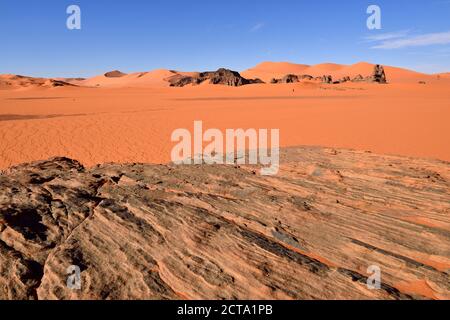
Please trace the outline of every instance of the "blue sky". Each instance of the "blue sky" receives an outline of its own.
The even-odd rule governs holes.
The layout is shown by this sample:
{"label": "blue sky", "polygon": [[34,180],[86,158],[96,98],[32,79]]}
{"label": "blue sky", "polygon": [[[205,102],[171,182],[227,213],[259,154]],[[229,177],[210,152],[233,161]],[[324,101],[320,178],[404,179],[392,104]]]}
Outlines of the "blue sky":
{"label": "blue sky", "polygon": [[[127,0],[0,0],[0,73],[12,73],[36,76],[91,76],[118,68],[124,72],[145,71],[157,68],[184,70],[212,70],[222,66],[241,71],[264,61],[286,61],[309,64],[328,62],[348,64],[364,61],[400,66],[431,73],[450,70],[450,0],[347,0],[343,1],[327,0],[226,0]],[[382,30],[369,30],[366,25],[367,7],[374,3],[382,9]],[[82,30],[67,30],[66,25],[67,16],[66,8],[73,4],[81,7]]]}

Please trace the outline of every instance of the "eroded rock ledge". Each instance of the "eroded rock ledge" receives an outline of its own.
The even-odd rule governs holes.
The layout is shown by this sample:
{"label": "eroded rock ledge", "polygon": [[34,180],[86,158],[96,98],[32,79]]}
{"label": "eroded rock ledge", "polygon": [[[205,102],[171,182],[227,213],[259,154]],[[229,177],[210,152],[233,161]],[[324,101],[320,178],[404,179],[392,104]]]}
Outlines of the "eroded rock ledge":
{"label": "eroded rock ledge", "polygon": [[169,82],[171,87],[183,87],[187,85],[197,85],[201,84],[205,82],[215,85],[224,85],[236,87],[252,84],[256,84],[265,83],[259,79],[247,79],[241,76],[238,72],[223,68],[221,68],[216,71],[205,72],[199,73],[195,75],[189,76],[179,74],[171,77],[167,79]]}
{"label": "eroded rock ledge", "polygon": [[[445,162],[376,155],[362,152],[316,148],[296,148],[282,151],[280,175],[262,178],[254,167],[215,166],[131,165],[108,164],[89,169],[70,159],[58,158],[18,166],[0,174],[0,299],[342,299],[450,299],[450,164]],[[81,268],[82,290],[72,290],[66,287],[66,270],[72,264]],[[370,265],[380,266],[382,273],[381,290],[369,290],[366,285]]]}
{"label": "eroded rock ledge", "polygon": [[377,64],[374,67],[372,74],[368,76],[364,77],[360,74],[353,78],[346,76],[334,81],[332,75],[324,75],[320,77],[314,77],[310,75],[302,75],[286,74],[283,78],[279,79],[273,78],[270,82],[271,84],[288,83],[297,83],[303,80],[310,80],[320,81],[326,84],[337,84],[349,82],[363,82],[372,83],[387,84],[387,79],[386,74],[383,66]]}

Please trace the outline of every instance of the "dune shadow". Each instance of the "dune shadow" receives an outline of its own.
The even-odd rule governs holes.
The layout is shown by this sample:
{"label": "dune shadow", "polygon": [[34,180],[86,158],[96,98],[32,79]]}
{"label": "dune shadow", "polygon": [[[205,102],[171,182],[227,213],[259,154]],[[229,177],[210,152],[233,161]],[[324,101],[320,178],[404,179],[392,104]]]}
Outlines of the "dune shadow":
{"label": "dune shadow", "polygon": [[23,208],[19,207],[13,207],[3,212],[2,212],[7,225],[13,229],[21,234],[25,239],[30,240],[35,240],[39,238],[40,240],[45,241],[47,238],[47,232],[48,228],[42,223],[42,217],[39,213],[35,208],[27,207]]}
{"label": "dune shadow", "polygon": [[70,117],[85,116],[88,114],[66,114],[68,115],[60,114],[40,115],[27,115],[7,114],[0,114],[0,122],[5,121],[9,121],[30,120],[37,120],[48,119],[57,118]]}
{"label": "dune shadow", "polygon": [[324,99],[330,100],[337,99],[346,99],[355,98],[358,96],[262,96],[246,97],[240,96],[238,97],[208,97],[186,98],[176,98],[170,100],[177,101],[236,101],[243,100],[241,101],[256,100],[296,100],[317,99],[321,100]]}
{"label": "dune shadow", "polygon": [[51,100],[66,99],[70,99],[70,97],[20,97],[16,98],[8,98],[4,100],[19,100],[17,101],[24,100],[22,101],[31,100]]}

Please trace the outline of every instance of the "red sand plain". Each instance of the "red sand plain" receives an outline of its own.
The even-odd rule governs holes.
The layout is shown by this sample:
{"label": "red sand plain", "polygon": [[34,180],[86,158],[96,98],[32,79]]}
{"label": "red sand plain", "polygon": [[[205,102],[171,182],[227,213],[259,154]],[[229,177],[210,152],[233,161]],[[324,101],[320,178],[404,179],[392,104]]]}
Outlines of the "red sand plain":
{"label": "red sand plain", "polygon": [[[393,67],[385,67],[389,84],[349,83],[330,85],[313,82],[290,84],[261,84],[238,87],[203,85],[178,88],[169,87],[164,79],[172,74],[169,70],[158,70],[147,73],[136,73],[114,78],[100,76],[85,80],[66,80],[78,86],[49,87],[46,79],[18,79],[10,75],[0,75],[0,170],[20,163],[62,156],[76,159],[88,166],[108,162],[133,163],[162,163],[170,161],[170,153],[174,144],[170,139],[172,131],[178,128],[193,129],[193,120],[203,120],[204,129],[215,128],[223,130],[227,128],[280,128],[280,146],[314,145],[438,159],[450,161],[450,78],[445,75],[428,75]],[[335,79],[343,76],[370,75],[374,65],[363,63],[347,66],[328,64],[309,66],[286,63],[264,63],[241,73],[246,77],[259,77],[265,81],[291,73],[318,76],[325,74],[333,75]]]}

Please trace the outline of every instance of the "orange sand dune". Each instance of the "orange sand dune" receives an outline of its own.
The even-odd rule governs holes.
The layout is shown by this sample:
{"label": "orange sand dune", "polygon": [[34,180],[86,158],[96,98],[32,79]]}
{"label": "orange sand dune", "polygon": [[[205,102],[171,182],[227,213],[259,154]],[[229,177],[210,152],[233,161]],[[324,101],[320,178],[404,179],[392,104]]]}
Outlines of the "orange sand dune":
{"label": "orange sand dune", "polygon": [[[0,75],[0,90],[14,90],[55,87],[55,81],[60,82],[60,85],[66,86],[71,84],[76,86],[111,88],[134,87],[168,87],[170,78],[181,75],[188,76],[195,76],[199,72],[183,72],[164,69],[158,69],[147,72],[138,72],[127,74],[117,70],[108,72],[88,79],[74,78],[59,78],[51,79],[27,77],[14,75]],[[266,82],[270,82],[272,78],[281,78],[288,74],[306,74],[316,77],[320,77],[324,75],[330,75],[336,80],[346,77],[354,78],[359,75],[366,77],[373,73],[374,64],[362,62],[351,65],[343,65],[331,63],[324,63],[311,66],[303,64],[297,64],[286,62],[264,62],[254,67],[242,72],[242,76],[249,78],[259,78]],[[450,73],[445,73],[430,75],[396,67],[386,66],[385,67],[389,83],[406,83],[433,82],[450,79]]]}
{"label": "orange sand dune", "polygon": [[[175,88],[161,86],[161,79],[172,72],[160,70],[140,75],[132,74],[117,78],[100,79],[109,85],[112,81],[127,82],[131,85],[140,78],[155,85],[139,88],[112,85],[108,88],[68,87],[47,88],[31,86],[25,90],[0,90],[0,169],[11,165],[56,156],[67,156],[79,160],[87,165],[108,162],[144,162],[157,163],[169,161],[173,144],[170,140],[171,133],[178,128],[192,129],[194,120],[203,120],[205,128],[280,128],[281,146],[314,145],[358,149],[382,153],[434,158],[450,161],[450,150],[448,146],[450,111],[450,81],[443,79],[423,85],[413,81],[383,85],[360,83],[349,83],[337,85],[308,84],[252,85],[236,87],[206,85]],[[388,78],[393,76],[388,71]]]}
{"label": "orange sand dune", "polygon": [[242,76],[248,78],[258,78],[266,82],[270,82],[271,78],[281,78],[287,74],[304,74],[304,70],[310,67],[307,65],[290,63],[286,62],[264,62],[240,73]]}
{"label": "orange sand dune", "polygon": [[[111,77],[106,74],[97,76],[80,81],[72,82],[73,83],[81,86],[94,87],[115,88],[126,87],[168,87],[169,83],[168,80],[172,77],[179,75],[192,76],[199,72],[182,72],[163,69],[158,69],[147,72],[139,72],[128,74],[124,74],[118,77],[116,76]],[[121,71],[112,71],[116,73]]]}
{"label": "orange sand dune", "polygon": [[41,78],[37,78],[25,76],[8,74],[0,74],[0,90],[24,90],[31,89],[52,88],[62,86],[71,86],[70,82],[61,81],[63,80]]}
{"label": "orange sand dune", "polygon": [[169,84],[165,79],[169,78],[177,73],[169,70],[161,69],[147,72],[141,72],[126,74],[120,77],[109,77],[102,75],[94,77],[78,82],[77,84],[85,86],[96,87],[134,87],[157,86],[168,86]]}
{"label": "orange sand dune", "polygon": [[241,75],[247,78],[259,78],[265,82],[269,82],[273,78],[280,78],[288,74],[304,74],[304,70],[309,69],[309,65],[289,63],[290,62],[264,62],[256,66],[241,73]]}
{"label": "orange sand dune", "polygon": [[319,64],[311,66],[310,66],[304,70],[306,72],[314,76],[318,76],[326,74],[331,74],[341,70],[341,69],[345,67],[346,66],[338,64],[332,63],[321,63],[323,64]]}
{"label": "orange sand dune", "polygon": [[[336,80],[345,77],[349,77],[353,78],[359,75],[366,77],[373,73],[374,64],[362,62],[351,65],[343,65],[331,63],[325,63],[312,66],[301,64],[297,64],[286,62],[264,62],[241,73],[245,78],[259,78],[266,82],[270,82],[271,78],[281,78],[288,74],[307,74],[316,77],[320,77],[324,75],[330,75]],[[138,72],[127,74],[121,72],[117,70],[113,71],[87,79],[56,79],[80,86],[109,88],[132,87],[165,87],[169,86],[168,79],[178,75],[185,75],[192,76],[198,74],[198,72],[184,72],[162,69],[145,72]],[[388,75],[388,81],[392,83],[416,83],[420,81],[430,82],[439,80],[438,75],[428,75],[405,69],[387,66],[385,69]],[[442,74],[441,79],[447,79],[446,75]]]}

